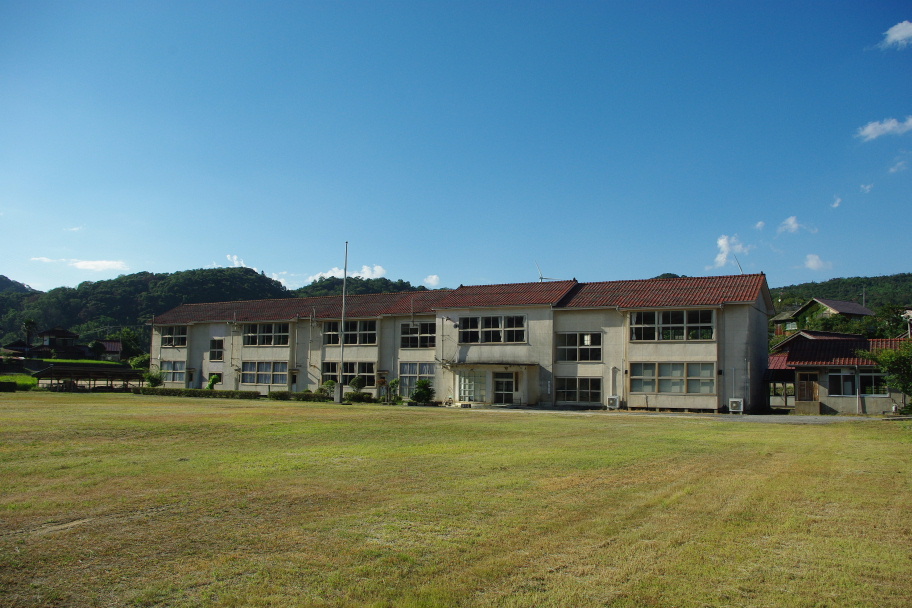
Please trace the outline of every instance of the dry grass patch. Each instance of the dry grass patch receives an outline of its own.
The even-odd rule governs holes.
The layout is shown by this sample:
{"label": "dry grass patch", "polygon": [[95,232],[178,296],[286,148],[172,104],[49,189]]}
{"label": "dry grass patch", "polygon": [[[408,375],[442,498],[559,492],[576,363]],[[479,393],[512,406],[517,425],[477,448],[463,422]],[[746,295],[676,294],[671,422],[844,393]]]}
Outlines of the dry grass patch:
{"label": "dry grass patch", "polygon": [[29,393],[0,398],[0,604],[7,606],[806,606],[904,606],[912,593],[910,527],[903,511],[912,496],[909,425],[874,422],[813,426],[768,425],[707,418],[658,418],[620,414],[577,415],[314,404],[213,402],[118,395],[66,395]]}

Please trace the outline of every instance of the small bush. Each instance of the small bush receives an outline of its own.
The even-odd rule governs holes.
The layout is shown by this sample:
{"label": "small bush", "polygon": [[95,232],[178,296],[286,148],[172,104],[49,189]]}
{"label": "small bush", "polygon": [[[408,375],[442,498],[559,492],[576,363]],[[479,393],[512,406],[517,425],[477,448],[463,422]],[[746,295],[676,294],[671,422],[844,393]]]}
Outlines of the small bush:
{"label": "small bush", "polygon": [[343,395],[343,400],[354,403],[373,403],[374,401],[373,397],[369,393],[353,392],[348,392]]}
{"label": "small bush", "polygon": [[290,391],[284,390],[280,390],[278,391],[271,391],[268,395],[268,399],[273,400],[277,400],[286,401],[291,400],[294,393]]}

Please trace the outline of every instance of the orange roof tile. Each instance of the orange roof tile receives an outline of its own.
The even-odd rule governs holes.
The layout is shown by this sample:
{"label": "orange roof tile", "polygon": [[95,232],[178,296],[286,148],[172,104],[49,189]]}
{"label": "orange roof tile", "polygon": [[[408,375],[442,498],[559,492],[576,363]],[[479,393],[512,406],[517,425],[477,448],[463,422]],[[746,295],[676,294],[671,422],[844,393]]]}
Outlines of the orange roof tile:
{"label": "orange roof tile", "polygon": [[645,308],[699,306],[716,306],[729,303],[755,302],[762,296],[768,301],[768,291],[765,274],[742,275],[617,281],[582,284],[562,306],[570,308],[609,307],[630,308]]}

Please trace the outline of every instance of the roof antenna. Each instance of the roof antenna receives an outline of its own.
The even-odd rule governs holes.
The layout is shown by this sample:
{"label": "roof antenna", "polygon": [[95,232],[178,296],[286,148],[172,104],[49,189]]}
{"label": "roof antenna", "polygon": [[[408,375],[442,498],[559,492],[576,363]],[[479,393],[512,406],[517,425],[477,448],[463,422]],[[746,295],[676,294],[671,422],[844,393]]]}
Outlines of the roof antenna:
{"label": "roof antenna", "polygon": [[737,257],[733,252],[732,255],[734,258],[741,274],[742,274],[743,276],[744,272],[738,260]]}
{"label": "roof antenna", "polygon": [[550,281],[557,281],[561,279],[552,278],[548,278],[543,276],[542,271],[536,260],[535,264],[538,270],[539,276],[539,282]]}

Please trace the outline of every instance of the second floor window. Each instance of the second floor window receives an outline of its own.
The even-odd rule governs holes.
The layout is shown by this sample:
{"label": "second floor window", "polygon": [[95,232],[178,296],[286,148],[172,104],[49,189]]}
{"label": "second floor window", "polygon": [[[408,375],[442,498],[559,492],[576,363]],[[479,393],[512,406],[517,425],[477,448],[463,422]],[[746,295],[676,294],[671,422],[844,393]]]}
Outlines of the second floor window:
{"label": "second floor window", "polygon": [[377,344],[377,332],[375,320],[359,320],[357,321],[345,321],[344,339],[346,344]]}
{"label": "second floor window", "polygon": [[635,341],[668,341],[691,340],[714,340],[714,314],[712,310],[667,310],[665,311],[638,311],[630,313],[630,340]]}
{"label": "second floor window", "polygon": [[401,348],[433,348],[436,344],[436,322],[421,322],[419,323],[405,323],[401,324]]}
{"label": "second floor window", "polygon": [[186,346],[187,342],[187,326],[168,326],[161,328],[161,346],[166,347],[173,347]]}
{"label": "second floor window", "polygon": [[224,340],[220,338],[210,339],[209,361],[223,361],[223,344]]}
{"label": "second floor window", "polygon": [[289,344],[289,323],[262,323],[260,324],[246,324],[244,327],[244,345],[249,346],[280,346]]}
{"label": "second floor window", "polygon": [[461,317],[459,323],[459,343],[522,343],[526,341],[525,317],[520,315],[506,315],[504,316]]}
{"label": "second floor window", "polygon": [[557,335],[557,360],[562,362],[591,361],[601,361],[601,334],[589,332],[587,333],[562,333]]}

